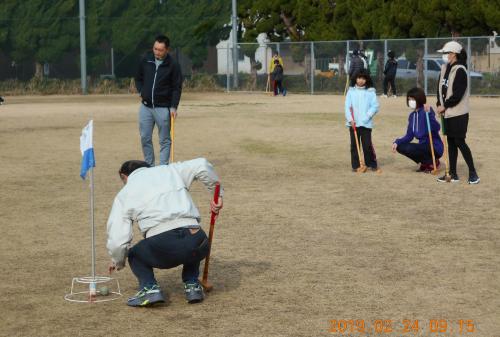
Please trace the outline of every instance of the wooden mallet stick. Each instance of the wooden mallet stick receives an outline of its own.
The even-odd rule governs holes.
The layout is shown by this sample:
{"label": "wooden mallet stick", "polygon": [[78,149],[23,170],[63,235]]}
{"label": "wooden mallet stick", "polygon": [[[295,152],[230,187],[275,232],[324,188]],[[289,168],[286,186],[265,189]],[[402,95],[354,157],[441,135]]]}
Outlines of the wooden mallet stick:
{"label": "wooden mallet stick", "polygon": [[173,163],[174,161],[174,147],[175,131],[175,127],[174,122],[175,124],[175,119],[171,113],[170,116],[170,134],[171,138],[170,157],[170,161],[168,162]]}
{"label": "wooden mallet stick", "polygon": [[353,128],[356,145],[360,166],[357,170],[357,172],[361,172],[362,173],[366,172],[367,168],[364,162],[364,158],[363,160],[361,154],[360,146],[357,135],[356,125],[354,117],[353,107],[351,106],[350,105],[350,109],[352,120],[352,128]]}
{"label": "wooden mallet stick", "polygon": [[441,114],[441,127],[444,144],[445,160],[445,181],[447,182],[451,182],[451,177],[449,173],[448,151],[448,146],[446,133],[444,116],[445,115]]}
{"label": "wooden mallet stick", "polygon": [[435,153],[434,151],[432,135],[430,122],[429,115],[430,112],[428,112],[424,111],[425,115],[426,115],[426,119],[428,131],[430,145],[432,158],[433,164],[433,169],[431,173],[435,176],[438,172],[436,165]]}
{"label": "wooden mallet stick", "polygon": [[[210,292],[213,288],[213,286],[208,280],[209,264],[210,260],[211,248],[214,232],[215,222],[217,214],[212,211],[211,214],[209,234],[208,240],[209,248],[208,254],[205,258],[205,262],[203,274],[202,278],[200,281],[201,284],[205,290],[205,291]],[[214,196],[213,200],[217,205],[220,193],[220,184],[217,182],[215,186]]]}

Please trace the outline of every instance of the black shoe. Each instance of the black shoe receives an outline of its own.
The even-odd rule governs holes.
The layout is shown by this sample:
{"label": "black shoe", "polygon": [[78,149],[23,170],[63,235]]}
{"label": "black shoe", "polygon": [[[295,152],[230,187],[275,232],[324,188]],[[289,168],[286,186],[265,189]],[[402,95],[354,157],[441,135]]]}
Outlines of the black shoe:
{"label": "black shoe", "polygon": [[473,172],[469,173],[468,185],[469,184],[478,184],[480,182],[480,178],[478,176],[476,172]]}
{"label": "black shoe", "polygon": [[[459,178],[457,174],[450,174],[451,182],[459,182]],[[444,175],[436,180],[439,182],[446,182],[446,175]]]}

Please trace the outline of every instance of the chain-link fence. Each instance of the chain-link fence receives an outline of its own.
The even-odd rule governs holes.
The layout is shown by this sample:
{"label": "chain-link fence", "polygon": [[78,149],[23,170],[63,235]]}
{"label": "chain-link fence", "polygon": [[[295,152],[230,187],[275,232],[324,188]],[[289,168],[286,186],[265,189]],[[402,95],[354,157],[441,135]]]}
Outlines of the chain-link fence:
{"label": "chain-link fence", "polygon": [[[450,38],[431,38],[424,39],[351,40],[343,41],[261,43],[253,44],[244,43],[238,44],[238,77],[235,85],[234,72],[232,60],[233,50],[231,44],[219,44],[217,56],[219,84],[225,86],[227,91],[243,90],[248,91],[269,91],[271,86],[268,81],[272,76],[270,69],[273,61],[273,56],[276,52],[282,60],[285,77],[283,83],[289,92],[312,93],[328,93],[343,94],[346,89],[349,69],[353,51],[362,50],[365,67],[369,70],[378,93],[382,94],[384,77],[383,70],[388,58],[388,52],[393,51],[398,62],[398,67],[395,80],[396,94],[403,95],[411,88],[416,86],[424,88],[428,95],[436,92],[440,70],[443,63],[442,56],[438,51]],[[456,39],[466,50],[468,57],[467,64],[469,79],[469,90],[472,95],[500,96],[500,39],[496,37],[465,37]],[[393,88],[389,88],[389,94],[394,94]]]}
{"label": "chain-link fence", "polygon": [[[283,85],[291,93],[332,94],[341,94],[345,91],[352,54],[354,50],[362,50],[366,67],[370,72],[378,93],[382,95],[383,71],[389,51],[393,51],[399,64],[395,81],[396,95],[404,95],[408,89],[417,86],[424,88],[429,95],[436,92],[440,68],[443,63],[439,50],[450,38],[430,38],[424,39],[354,40],[346,41],[298,42],[271,43],[263,39],[258,43],[239,43],[237,50],[237,72],[233,66],[233,49],[230,41],[221,41],[217,46],[208,48],[203,66],[194,67],[188,55],[175,45],[171,46],[171,55],[179,61],[188,86],[208,90],[215,89],[231,91],[272,91],[273,84],[271,70],[275,52],[279,55],[283,63],[284,75]],[[100,81],[107,80],[107,85],[117,83],[134,91],[133,78],[141,56],[151,49],[155,33],[151,32],[151,37],[137,42],[135,49],[125,50],[119,48],[119,42],[108,41],[97,48],[87,49],[87,70],[89,86]],[[500,42],[498,36],[492,37],[465,37],[456,39],[467,51],[470,82],[469,90],[472,95],[500,96]],[[57,61],[39,64],[32,61],[16,62],[0,49],[0,81],[13,80],[29,82],[37,74],[46,79],[74,80],[76,87],[80,76],[80,57],[78,48],[60,56]],[[390,94],[394,92],[391,87]]]}

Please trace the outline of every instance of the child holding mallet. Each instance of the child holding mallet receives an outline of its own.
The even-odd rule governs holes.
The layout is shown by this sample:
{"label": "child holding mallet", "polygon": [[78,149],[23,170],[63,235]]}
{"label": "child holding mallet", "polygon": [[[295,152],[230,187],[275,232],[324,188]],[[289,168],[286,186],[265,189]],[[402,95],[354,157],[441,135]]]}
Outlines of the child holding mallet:
{"label": "child holding mallet", "polygon": [[[351,146],[351,163],[353,172],[364,172],[368,168],[373,171],[378,171],[378,166],[375,151],[373,147],[371,135],[373,126],[373,118],[379,109],[379,105],[374,87],[369,72],[363,69],[359,71],[355,78],[355,85],[348,90],[345,102],[345,110],[346,126],[349,127]],[[362,147],[365,167],[363,167],[363,159],[359,160]]]}

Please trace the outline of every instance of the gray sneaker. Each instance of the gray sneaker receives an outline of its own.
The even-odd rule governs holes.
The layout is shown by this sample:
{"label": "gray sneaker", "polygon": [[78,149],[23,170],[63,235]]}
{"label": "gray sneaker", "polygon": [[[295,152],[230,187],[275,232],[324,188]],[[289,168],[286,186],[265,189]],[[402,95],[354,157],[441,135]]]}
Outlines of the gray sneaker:
{"label": "gray sneaker", "polygon": [[203,290],[201,286],[198,282],[186,282],[184,285],[185,290],[185,294],[187,302],[191,304],[196,303],[202,302],[204,298],[204,295]]}
{"label": "gray sneaker", "polygon": [[146,287],[139,291],[135,296],[128,299],[127,305],[134,307],[145,307],[160,303],[166,302],[160,289],[157,285],[153,285],[150,289]]}

